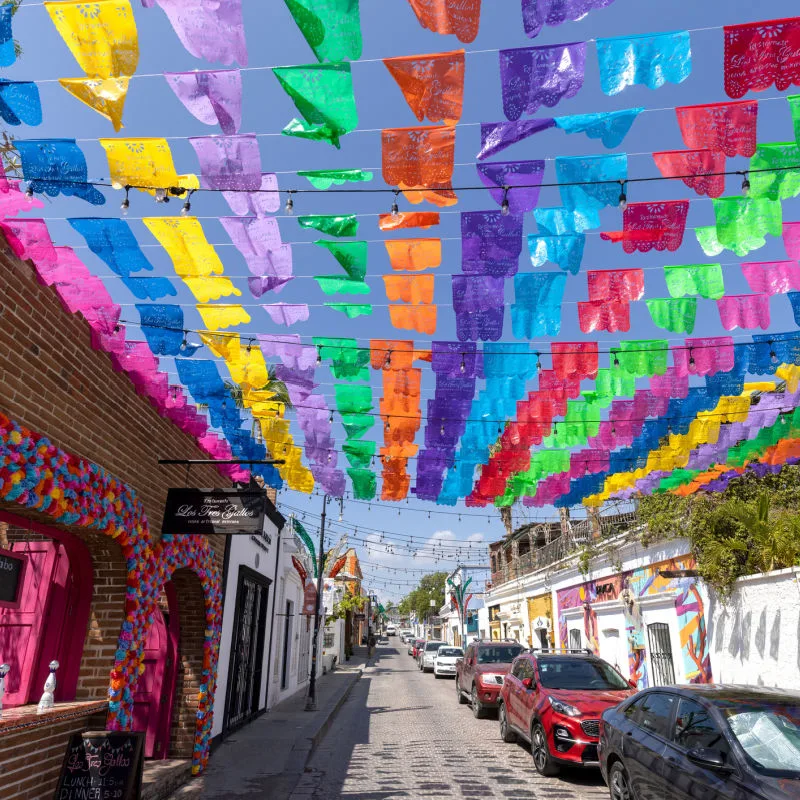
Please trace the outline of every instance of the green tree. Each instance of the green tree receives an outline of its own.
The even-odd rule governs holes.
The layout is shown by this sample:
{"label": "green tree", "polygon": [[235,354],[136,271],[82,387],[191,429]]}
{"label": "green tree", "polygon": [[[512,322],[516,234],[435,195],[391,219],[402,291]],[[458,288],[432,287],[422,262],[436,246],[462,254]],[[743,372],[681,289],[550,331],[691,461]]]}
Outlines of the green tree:
{"label": "green tree", "polygon": [[[416,614],[419,620],[426,618],[432,611],[437,614],[445,599],[445,584],[448,573],[444,571],[439,571],[423,576],[420,580],[419,585],[400,601],[399,610],[402,615]],[[433,609],[430,604],[431,600],[435,600]]]}

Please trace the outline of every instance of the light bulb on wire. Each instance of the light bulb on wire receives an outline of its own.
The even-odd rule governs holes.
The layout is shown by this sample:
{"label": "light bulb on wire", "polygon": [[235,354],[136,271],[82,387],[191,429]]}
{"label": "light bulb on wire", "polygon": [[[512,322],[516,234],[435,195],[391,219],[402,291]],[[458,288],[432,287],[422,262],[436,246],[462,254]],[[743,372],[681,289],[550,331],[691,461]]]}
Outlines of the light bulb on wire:
{"label": "light bulb on wire", "polygon": [[396,218],[399,214],[399,208],[397,199],[400,191],[399,189],[394,189],[394,196],[391,208],[391,217]]}
{"label": "light bulb on wire", "polygon": [[627,201],[626,186],[626,181],[621,180],[620,183],[619,208],[624,211],[627,207],[628,203]]}
{"label": "light bulb on wire", "polygon": [[287,200],[285,206],[285,213],[288,215],[293,215],[294,211],[294,205],[293,196],[294,190],[287,190]]}
{"label": "light bulb on wire", "polygon": [[510,189],[510,187],[504,184],[503,189],[503,196],[501,204],[501,214],[504,216],[508,216],[510,212],[510,205],[508,197]]}
{"label": "light bulb on wire", "polygon": [[120,208],[122,216],[127,216],[130,207],[129,192],[131,188],[129,184],[124,187],[125,191],[125,196],[121,203]]}

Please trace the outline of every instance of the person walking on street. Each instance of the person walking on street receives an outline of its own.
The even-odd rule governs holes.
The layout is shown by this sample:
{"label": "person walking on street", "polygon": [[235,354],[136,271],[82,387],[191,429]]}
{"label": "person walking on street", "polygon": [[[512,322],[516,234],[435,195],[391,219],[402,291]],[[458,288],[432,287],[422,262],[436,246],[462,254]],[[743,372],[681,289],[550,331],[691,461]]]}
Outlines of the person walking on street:
{"label": "person walking on street", "polygon": [[376,639],[374,634],[371,630],[368,637],[368,656],[371,658],[374,654],[376,643]]}

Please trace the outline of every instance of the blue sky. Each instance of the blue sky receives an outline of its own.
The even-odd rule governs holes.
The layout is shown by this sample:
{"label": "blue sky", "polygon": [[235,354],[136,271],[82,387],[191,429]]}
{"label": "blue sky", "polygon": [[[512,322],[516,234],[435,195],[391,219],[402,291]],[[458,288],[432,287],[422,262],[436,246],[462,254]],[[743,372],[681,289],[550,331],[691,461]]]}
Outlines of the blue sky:
{"label": "blue sky", "polygon": [[[363,61],[352,65],[360,131],[343,137],[342,148],[280,136],[280,129],[297,114],[267,66],[314,63],[314,57],[281,0],[242,0],[250,67],[243,75],[244,97],[242,133],[258,132],[264,171],[278,171],[280,188],[306,188],[308,183],[290,173],[301,169],[370,168],[376,172],[372,187],[381,186],[380,129],[418,124],[380,58],[447,51],[463,47],[454,36],[440,36],[421,28],[406,0],[361,0]],[[484,0],[480,32],[467,49],[464,113],[457,132],[455,186],[477,184],[474,162],[479,146],[479,123],[503,120],[497,49],[680,29],[696,29],[793,15],[797,4],[782,0],[756,6],[743,0],[659,3],[619,0],[579,22],[545,29],[534,42],[525,37],[518,0]],[[398,505],[345,501],[342,524],[337,503],[330,518],[335,535],[350,530],[352,542],[362,542],[368,528],[442,543],[431,558],[411,558],[399,541],[376,533],[363,561],[371,565],[363,569],[384,596],[399,597],[410,586],[379,586],[382,581],[412,581],[420,574],[401,570],[454,565],[454,541],[491,541],[503,535],[499,519],[491,509],[437,508],[412,501]],[[320,305],[327,299],[309,276],[337,272],[332,257],[309,244],[316,237],[279,212],[282,240],[293,243],[295,280],[275,301],[310,303],[311,319],[291,328],[302,335],[410,338],[390,326],[381,276],[390,270],[375,214],[388,212],[392,195],[328,194],[296,197],[296,213],[355,213],[361,215],[360,238],[371,240],[367,278],[372,287],[373,316],[350,320]],[[629,176],[657,175],[650,152],[683,147],[672,107],[724,100],[721,29],[692,32],[693,73],[683,84],[652,91],[636,85],[611,98],[600,91],[595,47],[588,44],[585,85],[577,96],[538,116],[608,111],[640,105],[652,110],[640,116],[619,151],[629,152]],[[17,138],[71,137],[81,140],[91,179],[108,179],[107,163],[97,138],[116,135],[108,122],[67,94],[54,79],[80,76],[81,72],[41,4],[26,3],[14,19],[14,33],[25,51],[20,61],[6,72],[8,78],[40,81],[44,124],[12,131]],[[132,80],[120,136],[163,136],[169,138],[178,173],[199,171],[188,137],[218,133],[218,129],[202,125],[183,108],[160,73],[214,67],[187,54],[160,8],[145,9],[133,0],[140,45],[139,75]],[[590,231],[580,274],[568,277],[560,339],[618,342],[618,334],[581,334],[575,302],[586,298],[586,268],[645,267],[646,297],[666,296],[661,266],[712,261],[704,255],[689,228],[714,223],[711,203],[675,181],[629,187],[628,201],[691,198],[687,235],[679,252],[628,255]],[[108,191],[108,203],[100,209],[64,196],[46,202],[45,212],[55,244],[71,244],[96,274],[103,276],[126,321],[138,320],[133,298],[64,221],[69,216],[117,216],[121,194]],[[460,272],[459,211],[496,208],[486,192],[464,192],[457,206],[444,210],[441,226],[421,234],[443,238],[443,264],[435,274],[440,323],[434,339],[455,340],[449,275]],[[231,214],[223,198],[204,193],[193,198],[193,211],[201,218],[209,242],[215,244],[253,319],[246,332],[280,332],[246,289],[247,266],[215,218]],[[599,142],[551,128],[504,152],[496,160],[528,159],[607,152]],[[175,276],[168,258],[140,221],[140,217],[179,212],[180,203],[157,207],[147,195],[133,193],[129,221],[158,275]],[[759,141],[788,141],[794,137],[787,105],[774,88],[759,94]],[[280,496],[284,512],[307,512],[306,526],[313,534],[322,499],[285,491]],[[642,302],[633,306],[631,331],[623,338],[662,338]],[[749,292],[732,252],[721,254],[728,295]],[[723,335],[716,308],[701,299],[695,335]],[[793,330],[795,326],[787,298],[778,295],[771,300],[773,331]],[[201,327],[190,293],[174,278],[189,327]],[[786,258],[781,241],[770,239],[749,261]],[[621,229],[621,214],[617,208],[602,212],[602,230]],[[316,373],[333,408],[333,380],[326,366]],[[423,379],[423,410],[435,387],[433,376],[427,369]],[[486,550],[474,546],[459,555],[473,562],[486,561]],[[540,206],[560,205],[557,189],[542,190]],[[784,221],[798,218],[795,200],[784,203]],[[377,373],[372,379],[375,405],[382,394]],[[738,194],[738,179],[728,178],[727,194]],[[508,311],[502,340],[513,341]],[[728,160],[728,169],[745,168],[744,159]],[[337,421],[334,427],[339,448],[345,436]],[[525,233],[536,231],[533,218],[526,216]],[[506,299],[513,303],[513,286],[507,281]],[[544,181],[556,179],[549,161]],[[520,270],[530,269],[523,254]],[[370,435],[381,437],[380,423]],[[386,550],[395,541],[395,553]]]}

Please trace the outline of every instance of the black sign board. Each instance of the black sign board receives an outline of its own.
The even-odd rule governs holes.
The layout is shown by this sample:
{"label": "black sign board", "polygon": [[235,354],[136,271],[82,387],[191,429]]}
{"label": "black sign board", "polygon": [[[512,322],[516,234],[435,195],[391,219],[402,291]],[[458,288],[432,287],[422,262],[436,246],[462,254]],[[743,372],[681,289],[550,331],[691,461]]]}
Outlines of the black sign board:
{"label": "black sign board", "polygon": [[140,796],[143,760],[144,732],[88,731],[71,735],[53,800],[135,800]]}
{"label": "black sign board", "polygon": [[0,607],[16,607],[19,602],[19,596],[23,580],[27,557],[22,554],[0,549]]}
{"label": "black sign board", "polygon": [[171,488],[168,492],[162,529],[162,534],[236,534],[259,535],[263,528],[267,499],[266,493],[259,490]]}

